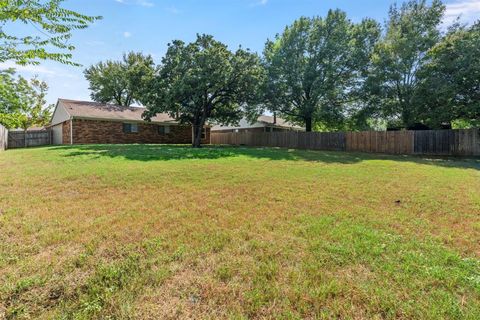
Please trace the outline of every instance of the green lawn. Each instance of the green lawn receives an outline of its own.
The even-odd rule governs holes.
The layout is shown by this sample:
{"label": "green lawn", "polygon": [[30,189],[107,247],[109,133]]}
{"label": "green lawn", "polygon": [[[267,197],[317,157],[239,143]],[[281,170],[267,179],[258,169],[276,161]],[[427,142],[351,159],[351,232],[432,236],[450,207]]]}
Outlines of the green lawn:
{"label": "green lawn", "polygon": [[462,160],[251,148],[206,148],[195,150],[180,146],[96,146],[50,147],[0,152],[0,318],[13,319],[170,319],[185,318],[208,319],[308,319],[327,318],[364,319],[480,319],[480,160]]}

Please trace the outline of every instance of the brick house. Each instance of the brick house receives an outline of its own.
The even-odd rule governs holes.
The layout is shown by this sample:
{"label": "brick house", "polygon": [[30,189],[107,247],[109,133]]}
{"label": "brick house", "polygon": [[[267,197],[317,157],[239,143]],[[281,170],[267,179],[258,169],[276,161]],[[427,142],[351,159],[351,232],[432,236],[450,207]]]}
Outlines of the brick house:
{"label": "brick house", "polygon": [[262,115],[258,117],[256,121],[251,122],[244,118],[240,120],[238,126],[225,126],[217,125],[211,128],[212,132],[226,133],[233,132],[273,132],[296,131],[305,131],[305,128],[295,125],[285,120],[275,116]]}
{"label": "brick house", "polygon": [[[191,126],[181,124],[167,114],[158,114],[148,122],[141,117],[146,108],[134,107],[126,107],[115,105],[90,102],[59,99],[56,105],[49,128],[53,131],[53,144],[131,144],[135,143],[142,144],[191,144],[193,139],[193,131]],[[210,127],[205,127],[202,133],[202,144],[210,144]]]}

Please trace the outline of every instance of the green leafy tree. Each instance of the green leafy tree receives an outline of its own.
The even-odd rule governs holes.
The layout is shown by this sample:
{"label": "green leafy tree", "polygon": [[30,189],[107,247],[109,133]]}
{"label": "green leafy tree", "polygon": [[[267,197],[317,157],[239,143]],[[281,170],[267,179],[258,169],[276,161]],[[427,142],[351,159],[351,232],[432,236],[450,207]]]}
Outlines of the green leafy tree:
{"label": "green leafy tree", "polygon": [[21,108],[21,106],[27,104],[27,96],[26,94],[30,88],[27,80],[22,77],[16,77],[14,68],[4,70],[0,70],[0,112],[4,114],[11,113]]}
{"label": "green leafy tree", "polygon": [[419,107],[419,118],[431,127],[439,127],[448,123],[461,123],[463,127],[480,125],[480,21],[468,28],[463,27],[452,31],[439,43],[428,52],[429,61],[422,69],[419,75],[420,81],[420,87],[417,99]]}
{"label": "green leafy tree", "polygon": [[52,105],[46,107],[46,96],[48,89],[48,85],[44,82],[36,78],[30,79],[30,89],[28,95],[29,100],[30,100],[28,104],[22,106],[22,107],[18,113],[18,119],[19,127],[25,130],[25,131],[29,128],[35,126],[43,126],[47,125],[50,121],[51,115]]}
{"label": "green leafy tree", "polygon": [[19,113],[23,106],[28,105],[30,102],[29,95],[31,87],[26,79],[22,77],[16,77],[14,69],[0,70],[0,123],[7,128],[14,128],[19,127],[18,117]]}
{"label": "green leafy tree", "polygon": [[[62,7],[63,0],[0,0],[0,62],[11,60],[19,64],[38,64],[40,60],[53,60],[61,63],[78,65],[72,61],[71,51],[75,49],[70,40],[72,35],[72,31],[85,28],[95,21],[102,18],[97,16],[89,16],[80,14]],[[30,35],[25,36],[17,31],[19,23],[31,28]],[[57,53],[52,50],[59,50]]]}
{"label": "green leafy tree", "polygon": [[419,84],[419,73],[422,68],[429,60],[428,52],[441,40],[442,36],[439,29],[445,9],[441,1],[433,0],[430,5],[424,0],[410,0],[399,7],[395,5],[391,7],[384,37],[376,46],[372,59],[372,67],[365,88],[368,93],[368,107],[382,117],[393,123],[408,127],[418,122],[418,102],[414,99],[418,96]]}
{"label": "green leafy tree", "polygon": [[8,128],[21,128],[25,130],[33,126],[43,126],[49,123],[51,116],[51,106],[46,108],[46,102],[45,98],[48,90],[48,87],[46,83],[36,78],[34,78],[29,81],[20,76],[16,77],[13,69],[0,71],[0,123]]}
{"label": "green leafy tree", "polygon": [[342,125],[345,117],[345,108],[351,103],[359,98],[359,89],[365,76],[373,47],[380,33],[379,25],[375,21],[367,19],[357,24],[350,22],[345,13],[339,10],[330,10],[325,18],[320,17],[310,18],[303,17],[287,27],[281,35],[277,35],[274,41],[267,41],[264,52],[267,80],[264,86],[264,100],[268,109],[276,112],[294,122],[305,125],[307,131],[311,131],[315,122],[319,127],[330,128],[337,128]]}
{"label": "green leafy tree", "polygon": [[262,82],[263,72],[259,57],[255,54],[241,48],[234,52],[229,51],[227,46],[215,40],[210,35],[198,35],[195,42],[188,44],[178,40],[169,45],[168,49],[156,76],[149,89],[149,93],[145,95],[144,103],[147,107],[146,118],[148,119],[161,112],[166,112],[174,117],[178,116],[181,122],[191,124],[194,129],[193,147],[200,147],[202,129],[207,122],[216,122],[226,124],[237,122],[242,116],[242,106],[254,106],[258,101],[258,83]]}
{"label": "green leafy tree", "polygon": [[[0,62],[11,61],[21,65],[30,64],[38,64],[42,60],[53,60],[64,64],[77,65],[72,59],[71,51],[75,48],[70,42],[72,31],[85,28],[102,17],[87,16],[61,7],[63,0],[0,0]],[[30,82],[21,77],[15,77],[14,69],[0,70],[0,123],[10,128],[17,127],[27,128],[33,125],[44,125],[49,119],[49,109],[44,107],[45,101],[45,96],[48,86],[43,82],[33,78]],[[18,27],[23,24],[27,28],[21,32]],[[30,35],[21,35],[25,33]]]}
{"label": "green leafy tree", "polygon": [[150,55],[145,56],[140,53],[131,52],[123,55],[123,61],[111,61],[101,62],[88,68],[84,72],[86,79],[90,82],[91,98],[95,101],[106,103],[114,103],[124,106],[128,106],[141,100],[142,93],[147,85],[153,78],[155,70],[153,59]]}

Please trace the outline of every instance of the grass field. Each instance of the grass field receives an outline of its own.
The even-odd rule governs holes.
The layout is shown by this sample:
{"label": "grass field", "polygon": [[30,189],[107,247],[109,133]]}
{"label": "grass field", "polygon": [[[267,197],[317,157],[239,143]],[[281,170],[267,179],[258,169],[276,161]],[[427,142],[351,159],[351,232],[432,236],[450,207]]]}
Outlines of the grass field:
{"label": "grass field", "polygon": [[0,152],[0,319],[170,319],[185,318],[208,319],[308,319],[333,318],[356,319],[480,319],[480,160],[435,159],[326,152],[238,148],[205,148],[197,150],[179,146],[94,146],[50,147]]}

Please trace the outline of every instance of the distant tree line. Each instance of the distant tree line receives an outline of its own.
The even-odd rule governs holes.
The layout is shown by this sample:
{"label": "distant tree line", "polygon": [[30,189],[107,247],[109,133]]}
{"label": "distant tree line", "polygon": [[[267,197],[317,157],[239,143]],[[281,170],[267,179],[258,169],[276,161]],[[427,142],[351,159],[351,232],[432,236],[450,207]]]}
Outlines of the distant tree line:
{"label": "distant tree line", "polygon": [[172,42],[160,64],[155,66],[150,56],[132,52],[125,55],[122,61],[101,62],[85,70],[85,76],[89,80],[92,100],[129,106],[134,103],[146,105],[147,111],[144,116],[148,119],[161,112],[166,112],[181,121],[193,125],[195,129],[194,147],[200,145],[201,128],[208,122],[227,124],[236,123],[243,116],[253,119],[267,110],[305,127],[307,131],[321,131],[420,128],[467,127],[480,125],[480,21],[468,26],[457,23],[447,27],[442,24],[446,6],[440,1],[411,0],[400,5],[392,5],[384,27],[371,18],[355,23],[342,10],[330,10],[325,17],[302,17],[266,43],[262,56],[241,48],[233,52],[209,35],[198,35],[196,41],[188,44],[178,40]]}

